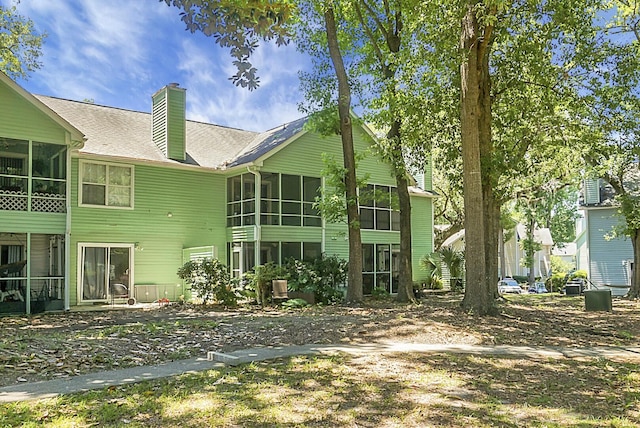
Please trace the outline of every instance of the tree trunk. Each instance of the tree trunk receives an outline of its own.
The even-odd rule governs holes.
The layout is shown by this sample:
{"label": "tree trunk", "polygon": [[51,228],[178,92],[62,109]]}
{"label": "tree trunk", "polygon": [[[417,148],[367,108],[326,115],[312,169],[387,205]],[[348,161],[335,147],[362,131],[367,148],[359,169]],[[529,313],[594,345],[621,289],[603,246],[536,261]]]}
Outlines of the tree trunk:
{"label": "tree trunk", "polygon": [[482,62],[480,68],[480,118],[479,122],[480,134],[480,149],[484,212],[486,221],[484,234],[485,244],[486,281],[484,286],[487,293],[487,299],[484,303],[487,313],[496,311],[494,300],[498,297],[497,287],[498,277],[498,262],[499,258],[498,251],[498,238],[500,226],[500,214],[501,208],[495,196],[494,190],[497,174],[493,166],[494,147],[492,137],[492,116],[491,79],[489,65],[489,52],[491,41],[484,40],[486,48],[480,52],[478,60]]}
{"label": "tree trunk", "polygon": [[527,264],[529,268],[528,281],[529,285],[533,285],[535,281],[535,251],[536,253],[535,244],[535,220],[533,217],[533,212],[532,214],[527,227],[527,238],[529,241],[529,247],[526,253],[527,260]]}
{"label": "tree trunk", "polygon": [[506,265],[505,244],[504,229],[500,226],[498,229],[498,233],[499,253],[500,260],[499,264],[500,268],[499,274],[501,280],[506,276]]}
{"label": "tree trunk", "polygon": [[640,229],[634,229],[631,234],[631,239],[633,251],[633,263],[631,281],[631,287],[629,292],[628,297],[632,299],[636,299],[640,298],[640,275],[638,275],[638,267],[640,267]]}
{"label": "tree trunk", "polygon": [[331,59],[335,70],[338,83],[338,108],[340,123],[340,129],[343,151],[344,166],[346,171],[345,179],[349,248],[349,262],[347,292],[346,299],[347,303],[359,303],[363,301],[362,273],[362,247],[358,206],[356,168],[353,140],[352,123],[350,114],[351,100],[351,93],[347,75],[338,43],[336,23],[333,8],[328,7],[324,13],[328,46]]}
{"label": "tree trunk", "polygon": [[[490,138],[491,115],[487,92],[490,88],[488,64],[488,50],[480,30],[473,4],[468,4],[466,13],[462,20],[461,39],[461,46],[464,56],[461,66],[461,127],[465,213],[465,239],[466,277],[467,281],[464,298],[462,304],[465,310],[482,315],[493,313],[495,309],[491,285],[494,264],[497,275],[497,238],[488,239],[488,235],[496,228],[490,224],[491,215],[495,213],[493,193],[490,181],[483,181],[483,171],[481,159],[481,149],[487,150],[487,138]],[[492,263],[487,257],[496,255],[496,260]]]}
{"label": "tree trunk", "polygon": [[392,145],[393,167],[396,180],[400,213],[400,243],[399,266],[399,279],[397,301],[402,303],[415,302],[415,298],[413,290],[412,263],[412,241],[411,218],[411,205],[408,187],[407,173],[402,155],[401,138],[400,132],[401,122],[396,119],[387,135]]}

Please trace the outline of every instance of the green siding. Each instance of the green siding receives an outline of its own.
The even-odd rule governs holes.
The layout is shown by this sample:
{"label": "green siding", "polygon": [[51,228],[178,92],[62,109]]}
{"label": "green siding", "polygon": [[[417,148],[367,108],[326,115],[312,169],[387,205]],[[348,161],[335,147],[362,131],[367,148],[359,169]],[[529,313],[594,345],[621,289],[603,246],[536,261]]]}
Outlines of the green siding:
{"label": "green siding", "polygon": [[29,232],[47,234],[64,234],[66,229],[66,214],[56,213],[31,212],[17,211],[0,211],[0,232],[17,233],[25,233]]}
{"label": "green siding", "polygon": [[328,255],[335,255],[345,259],[348,258],[349,251],[347,235],[348,231],[345,223],[341,224],[327,224],[325,231],[325,253]]}
{"label": "green siding", "polygon": [[262,226],[261,231],[261,240],[275,242],[275,241],[290,242],[321,242],[322,238],[322,229],[319,227],[306,227],[284,226]]}
{"label": "green siding", "polygon": [[[218,258],[226,260],[226,227],[224,193],[215,190],[225,188],[224,177],[208,172],[191,171],[135,164],[134,185],[135,209],[113,209],[97,207],[78,207],[78,185],[72,187],[71,291],[73,305],[77,289],[78,243],[88,242],[99,243],[120,243],[137,244],[134,253],[134,284],[157,284],[180,283],[175,271],[182,265],[183,248],[212,245],[216,247]],[[76,183],[78,179],[78,159],[73,159],[72,174]]]}
{"label": "green siding", "polygon": [[152,96],[153,106],[152,111],[153,115],[152,130],[152,140],[166,156],[167,152],[167,112],[168,108],[167,104],[167,94],[165,90],[161,90]]}
{"label": "green siding", "polygon": [[167,157],[176,160],[185,160],[186,123],[185,120],[186,98],[186,92],[184,89],[168,87],[168,93],[169,97],[168,104],[168,138]]}
{"label": "green siding", "polygon": [[32,104],[4,85],[0,85],[0,137],[15,138],[43,142],[64,144],[66,132],[63,128]]}
{"label": "green siding", "polygon": [[185,152],[186,130],[185,114],[186,104],[186,92],[184,89],[172,86],[167,86],[152,96],[153,105],[153,141],[163,152],[168,158],[183,161],[186,157]]}
{"label": "green siding", "polygon": [[420,264],[420,259],[433,251],[433,208],[432,199],[419,196],[411,196],[412,210],[412,254],[413,276],[414,281],[421,281],[426,280],[427,272],[421,269]]}
{"label": "green siding", "polygon": [[[322,157],[324,153],[332,156],[341,166],[343,162],[341,141],[339,136],[324,137],[314,133],[307,133],[265,160],[262,170],[273,172],[320,177],[325,166]],[[367,156],[358,162],[358,176],[362,177],[366,174],[370,175],[369,183],[395,185],[395,180],[389,167],[382,163],[372,154],[365,135],[361,132],[354,132],[354,148],[357,153],[363,153]]]}
{"label": "green siding", "polygon": [[371,243],[379,243],[383,244],[387,243],[392,244],[400,244],[400,233],[397,231],[389,231],[367,230],[362,229],[361,232],[362,244]]}
{"label": "green siding", "polygon": [[[50,143],[65,144],[66,131],[57,123],[31,103],[5,85],[0,84],[0,142],[2,137]],[[0,232],[27,233],[25,232],[52,234],[65,234],[66,214],[54,213],[15,211],[0,211]]]}

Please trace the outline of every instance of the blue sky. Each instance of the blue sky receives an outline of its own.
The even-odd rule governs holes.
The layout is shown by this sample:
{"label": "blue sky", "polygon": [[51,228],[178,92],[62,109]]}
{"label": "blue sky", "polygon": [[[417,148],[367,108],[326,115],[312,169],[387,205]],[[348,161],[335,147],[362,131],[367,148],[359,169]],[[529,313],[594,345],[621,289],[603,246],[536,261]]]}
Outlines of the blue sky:
{"label": "blue sky", "polygon": [[[41,60],[43,67],[31,74],[28,80],[19,80],[19,84],[29,92],[75,100],[91,99],[97,104],[148,112],[151,107],[151,94],[167,84],[175,81],[187,90],[187,118],[246,130],[263,131],[303,116],[296,107],[301,100],[299,88],[298,71],[310,62],[292,46],[278,48],[274,45],[261,44],[252,61],[259,71],[261,86],[253,92],[234,86],[228,78],[236,72],[229,53],[214,43],[213,39],[188,32],[180,19],[179,10],[156,0],[22,0],[16,5],[19,13],[33,20],[38,31],[47,33]],[[16,0],[0,0],[2,6],[13,6]]]}

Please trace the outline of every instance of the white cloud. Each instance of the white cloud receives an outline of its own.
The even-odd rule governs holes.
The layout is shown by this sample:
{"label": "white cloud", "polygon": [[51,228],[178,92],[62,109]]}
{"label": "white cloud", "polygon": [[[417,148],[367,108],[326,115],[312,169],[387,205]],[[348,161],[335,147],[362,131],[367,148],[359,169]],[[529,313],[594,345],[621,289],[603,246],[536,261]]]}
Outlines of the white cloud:
{"label": "white cloud", "polygon": [[33,20],[39,30],[49,33],[43,49],[43,68],[32,75],[29,81],[19,83],[32,92],[72,99],[94,99],[96,103],[144,111],[150,111],[150,97],[154,92],[170,82],[177,82],[187,89],[188,118],[244,129],[265,130],[300,117],[296,106],[300,100],[297,71],[307,65],[302,56],[291,47],[279,48],[271,44],[262,44],[252,59],[259,72],[261,87],[251,92],[244,88],[235,87],[228,78],[236,72],[229,52],[215,44],[213,39],[188,32],[180,19],[178,10],[155,0],[25,0],[18,4],[19,12]]}

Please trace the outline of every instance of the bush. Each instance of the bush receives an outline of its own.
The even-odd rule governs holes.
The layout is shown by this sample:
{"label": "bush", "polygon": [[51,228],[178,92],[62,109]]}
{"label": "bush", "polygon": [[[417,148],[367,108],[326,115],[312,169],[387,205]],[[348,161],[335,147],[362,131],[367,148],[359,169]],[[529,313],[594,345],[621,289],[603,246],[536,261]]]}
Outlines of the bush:
{"label": "bush", "polygon": [[564,286],[566,282],[567,274],[563,273],[555,273],[549,278],[548,278],[545,285],[549,292],[557,292],[561,291]]}
{"label": "bush", "polygon": [[326,304],[336,303],[342,300],[343,296],[342,292],[336,288],[346,282],[348,267],[348,262],[335,256],[324,256],[311,261],[303,261],[295,259],[288,259],[284,267],[288,283],[288,287],[290,291],[313,292],[315,297],[316,302]]}
{"label": "bush", "polygon": [[267,302],[271,301],[272,291],[272,281],[276,279],[285,279],[286,275],[286,271],[281,266],[277,265],[273,262],[268,262],[263,265],[259,265],[255,267],[253,272],[249,272],[244,275],[243,281],[246,285],[247,289],[252,290],[255,294],[256,299],[258,303],[264,306]]}
{"label": "bush", "polygon": [[386,289],[382,288],[377,288],[377,287],[372,290],[372,298],[377,299],[383,299],[389,296],[390,295],[388,291]]}
{"label": "bush", "polygon": [[523,276],[515,275],[514,274],[513,279],[516,280],[519,284],[528,283],[529,279],[529,277],[527,276]]}
{"label": "bush", "polygon": [[587,271],[585,270],[577,270],[573,272],[572,272],[569,277],[569,280],[579,278],[583,279],[587,279]]}
{"label": "bush", "polygon": [[306,300],[297,298],[299,299],[292,299],[285,301],[282,303],[282,307],[289,309],[294,309],[309,306],[309,304]]}
{"label": "bush", "polygon": [[443,279],[437,276],[430,276],[425,279],[425,284],[427,289],[434,290],[440,290],[444,288]]}
{"label": "bush", "polygon": [[213,301],[220,303],[226,306],[236,306],[238,297],[232,286],[232,282],[227,267],[216,259],[207,258],[200,260],[195,260],[187,262],[178,270],[177,275],[188,283],[193,291],[203,300],[203,304]]}

